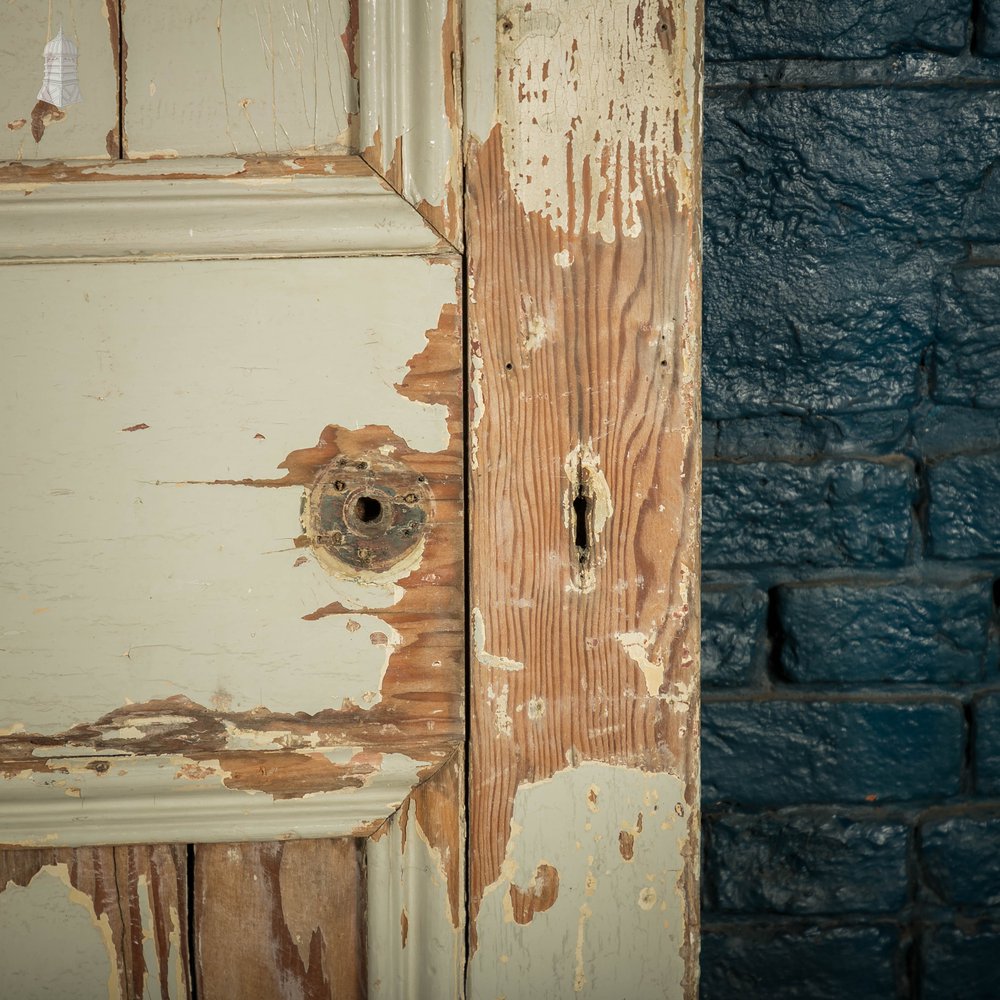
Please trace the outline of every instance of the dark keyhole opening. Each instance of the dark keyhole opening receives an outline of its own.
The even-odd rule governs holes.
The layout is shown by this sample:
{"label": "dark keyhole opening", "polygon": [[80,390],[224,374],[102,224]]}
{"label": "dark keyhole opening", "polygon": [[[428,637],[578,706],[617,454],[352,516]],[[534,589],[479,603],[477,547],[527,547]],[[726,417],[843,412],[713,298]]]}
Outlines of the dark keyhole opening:
{"label": "dark keyhole opening", "polygon": [[589,547],[588,524],[588,517],[590,502],[580,487],[577,495],[573,501],[573,507],[575,518],[575,545],[580,550],[581,560],[585,558],[585,553]]}
{"label": "dark keyhole opening", "polygon": [[355,514],[359,521],[365,523],[369,523],[375,521],[381,516],[382,510],[382,504],[378,499],[367,496],[360,496],[356,502],[355,507]]}

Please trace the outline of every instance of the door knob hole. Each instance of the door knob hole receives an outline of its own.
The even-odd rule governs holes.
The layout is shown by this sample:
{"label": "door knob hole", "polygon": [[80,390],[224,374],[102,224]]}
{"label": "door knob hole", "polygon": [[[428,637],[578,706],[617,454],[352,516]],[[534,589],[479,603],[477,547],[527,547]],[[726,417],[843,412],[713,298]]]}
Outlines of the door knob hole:
{"label": "door knob hole", "polygon": [[361,496],[356,500],[354,513],[358,520],[363,523],[371,523],[378,520],[381,517],[383,509],[382,504],[378,499],[368,496]]}

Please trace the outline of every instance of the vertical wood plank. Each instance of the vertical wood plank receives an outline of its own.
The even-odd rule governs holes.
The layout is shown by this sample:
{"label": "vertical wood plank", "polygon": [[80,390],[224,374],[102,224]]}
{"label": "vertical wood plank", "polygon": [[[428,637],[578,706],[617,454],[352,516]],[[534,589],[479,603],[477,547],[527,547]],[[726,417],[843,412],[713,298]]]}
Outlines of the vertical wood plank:
{"label": "vertical wood plank", "polygon": [[535,0],[530,4],[472,0],[467,7],[467,235],[472,412],[470,434],[472,616],[470,810],[471,997],[695,997],[697,992],[698,613],[701,3],[697,0]]}
{"label": "vertical wood plank", "polygon": [[189,0],[165,4],[157,0],[127,0],[123,21],[128,50],[124,131],[129,157],[225,154],[250,155],[305,152],[314,150],[345,151],[355,146],[352,130],[357,109],[357,84],[353,74],[352,0],[305,0],[202,3]]}
{"label": "vertical wood plank", "polygon": [[365,996],[365,940],[363,852],[359,840],[348,839],[201,845],[196,848],[194,902],[197,990],[200,1000],[349,1000]]}
{"label": "vertical wood plank", "polygon": [[189,996],[186,882],[186,848],[170,845],[64,849],[12,850],[0,852],[0,995],[28,1000],[33,997],[80,996],[181,1000]]}
{"label": "vertical wood plank", "polygon": [[[0,131],[0,160],[64,159],[87,158],[102,159],[118,157],[118,77],[119,47],[118,0],[53,0],[50,4],[33,0],[9,0],[0,15]],[[61,30],[77,50],[77,70],[82,101],[61,108],[39,97],[43,82],[45,44]]]}

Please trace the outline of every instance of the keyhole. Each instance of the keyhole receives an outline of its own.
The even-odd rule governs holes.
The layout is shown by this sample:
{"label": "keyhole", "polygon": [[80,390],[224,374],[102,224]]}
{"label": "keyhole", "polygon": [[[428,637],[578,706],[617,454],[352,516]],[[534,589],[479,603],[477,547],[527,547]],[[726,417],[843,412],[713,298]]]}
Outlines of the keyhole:
{"label": "keyhole", "polygon": [[376,521],[382,515],[382,503],[374,497],[362,496],[356,501],[354,514],[360,522],[369,523]]}
{"label": "keyhole", "polygon": [[589,547],[588,520],[590,501],[584,493],[581,485],[576,496],[573,501],[573,505],[575,524],[575,544],[578,550],[581,563],[586,560]]}

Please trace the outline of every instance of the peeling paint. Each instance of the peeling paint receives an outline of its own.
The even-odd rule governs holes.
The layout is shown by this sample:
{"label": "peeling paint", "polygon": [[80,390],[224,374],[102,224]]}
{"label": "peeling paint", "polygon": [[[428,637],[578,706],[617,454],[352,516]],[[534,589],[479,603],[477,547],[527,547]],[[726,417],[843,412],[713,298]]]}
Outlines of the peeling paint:
{"label": "peeling paint", "polygon": [[[489,948],[477,950],[470,963],[476,998],[512,997],[591,998],[678,995],[684,974],[682,953],[685,904],[679,882],[685,863],[687,821],[676,814],[674,803],[684,804],[685,784],[673,775],[599,763],[588,762],[517,789],[507,850],[500,877],[486,889],[477,925],[479,938],[490,942]],[[552,899],[550,906],[535,907],[526,923],[515,916],[527,916],[527,908],[517,909],[513,901],[525,902],[525,894]],[[619,836],[624,824],[632,832],[632,859],[626,860],[620,850]],[[558,893],[544,887],[554,881],[547,870],[558,857]],[[621,932],[626,909],[638,915],[627,919],[628,934]],[[640,812],[652,818],[640,828],[635,819]]]}
{"label": "peeling paint", "polygon": [[[497,116],[501,126],[505,162],[513,192],[526,212],[539,213],[555,229],[574,235],[590,232],[610,243],[620,236],[636,237],[641,229],[637,205],[644,198],[642,177],[650,183],[650,194],[674,197],[683,209],[693,185],[694,139],[691,129],[674,130],[675,114],[688,121],[697,102],[694,35],[664,45],[664,26],[680,19],[679,32],[693,32],[696,4],[640,0],[635,4],[597,4],[584,0],[537,0],[505,7],[497,21],[498,77],[510,83],[498,89]],[[473,131],[483,135],[482,97],[477,97]],[[684,53],[685,59],[672,58],[672,48]]]}
{"label": "peeling paint", "polygon": [[484,619],[480,608],[472,608],[472,629],[473,647],[476,658],[480,664],[488,669],[496,669],[506,671],[521,671],[525,668],[522,662],[506,657],[487,652],[485,648],[486,642]]}
{"label": "peeling paint", "polygon": [[[662,648],[657,644],[657,635],[646,635],[639,632],[615,633],[615,638],[628,656],[640,669],[645,680],[646,692],[652,696],[659,696],[661,686],[663,682],[664,666]],[[653,650],[653,659],[650,659],[650,650]]]}
{"label": "peeling paint", "polygon": [[92,899],[71,884],[68,867],[63,863],[41,867],[26,887],[10,883],[0,893],[0,965],[5,995],[22,1000],[48,1000],[53,997],[107,997],[111,1000],[121,1000],[116,949],[108,916],[97,917]]}

